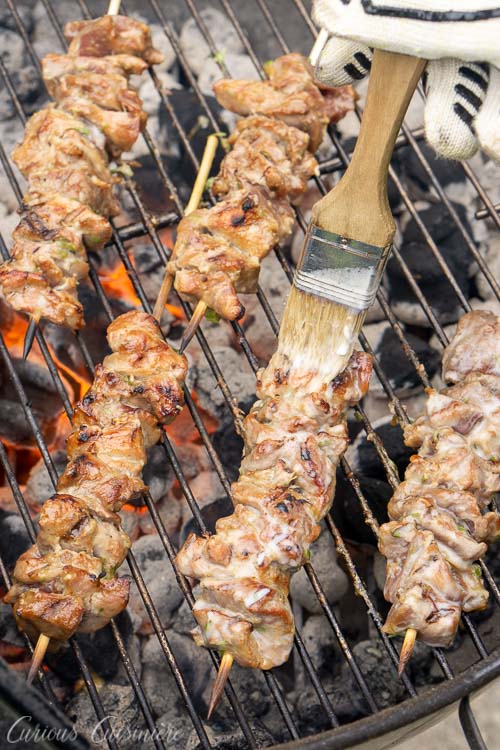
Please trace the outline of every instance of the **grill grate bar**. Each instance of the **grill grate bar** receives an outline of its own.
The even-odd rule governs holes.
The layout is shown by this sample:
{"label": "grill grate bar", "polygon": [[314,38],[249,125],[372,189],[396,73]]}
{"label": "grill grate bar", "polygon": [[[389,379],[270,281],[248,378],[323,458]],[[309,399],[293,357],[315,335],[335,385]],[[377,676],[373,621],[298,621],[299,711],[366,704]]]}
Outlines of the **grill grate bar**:
{"label": "grill grate bar", "polygon": [[[383,621],[371,599],[365,586],[355,567],[353,560],[348,551],[347,547],[330,514],[326,515],[326,524],[335,542],[336,549],[343,559],[350,574],[354,584],[356,592],[363,598],[369,615],[396,670],[399,662],[399,655],[394,646],[386,634],[382,631]],[[407,691],[411,697],[415,697],[417,693],[413,684],[405,671],[400,679],[401,679]]]}
{"label": "grill grate bar", "polygon": [[[343,171],[345,167],[343,160],[336,156],[320,162],[320,171],[322,175],[330,174],[339,171]],[[402,148],[408,146],[408,141],[406,137],[402,132],[397,137],[395,143],[394,151],[398,151]],[[425,132],[423,128],[416,128],[411,131],[414,139],[418,142],[425,140]],[[349,152],[349,157],[352,157],[353,150]]]}
{"label": "grill grate bar", "polygon": [[461,167],[478,194],[486,209],[489,216],[494,222],[497,228],[500,229],[500,216],[498,212],[498,207],[495,207],[488,195],[480,183],[476,175],[470,166],[470,165],[465,162],[461,162]]}
{"label": "grill grate bar", "polygon": [[[141,216],[141,222],[134,226],[132,237],[138,237],[148,234],[156,249],[159,254],[162,261],[165,262],[166,258],[166,254],[156,232],[158,225],[155,221],[154,217],[149,217],[142,207],[138,209]],[[231,401],[231,393],[220,371],[217,363],[201,331],[198,331],[198,340],[205,343],[202,346],[204,353],[218,383],[223,391],[226,402],[231,409],[233,416],[237,416],[237,415]],[[126,266],[133,285],[137,284],[139,288],[143,288],[136,272],[129,260],[125,249],[122,243],[127,239],[132,238],[126,234],[127,228],[122,228],[118,230],[115,230],[115,234],[113,240],[122,261]],[[198,509],[196,502],[187,482],[182,472],[182,468],[175,455],[175,451],[170,444],[170,451],[169,456],[182,489],[187,499],[193,513],[196,519],[198,512],[199,520],[203,521]],[[281,711],[288,729],[292,737],[298,737],[297,731],[295,727],[288,708],[287,708],[275,677],[272,674],[268,676],[272,678],[270,688]],[[197,429],[201,425],[204,432],[201,436],[206,448],[209,452],[210,457],[221,480],[224,473],[222,465],[219,460],[219,469],[216,464],[216,453],[212,446],[212,451],[209,450],[208,445],[210,441],[208,434],[204,428],[200,416],[196,410],[195,405],[188,402],[188,407],[190,410]],[[393,320],[389,320],[399,339],[404,349],[405,353],[414,365],[416,370],[422,378],[427,377],[424,370],[424,376],[422,376],[421,370],[422,366],[419,362],[418,359],[406,340],[402,329],[393,315]],[[243,30],[238,22],[235,14],[227,2],[221,2],[232,21],[240,37],[244,42],[245,46],[260,73],[259,63]],[[258,363],[246,338],[243,330],[239,324],[238,324],[233,327],[239,339],[245,354],[250,364],[254,370],[258,367]],[[361,504],[367,518],[367,521],[372,528],[372,530],[375,528],[366,512],[369,508],[368,504],[359,489],[359,484],[347,465],[346,462],[343,462],[343,467],[349,480],[355,491]],[[151,499],[145,498],[146,505],[150,508],[150,511],[163,543],[171,560],[173,559],[169,553],[166,544],[167,537],[164,528],[162,534],[161,527],[161,520],[158,515]],[[203,94],[199,90],[193,76],[191,74],[191,78],[194,82],[193,88],[196,92],[201,106],[207,114],[215,130],[217,127],[216,121],[212,114]],[[391,402],[393,404],[400,419],[403,420],[404,415],[404,411],[399,401],[395,396],[390,386],[390,384],[387,378],[385,378],[385,384],[383,383],[385,389]],[[184,145],[190,147],[189,140],[185,134],[183,138],[179,120],[177,118],[177,127],[175,124],[175,118],[171,116],[175,113],[172,107],[168,108],[166,104],[167,98],[159,92],[162,102],[165,106]],[[5,169],[7,175],[13,186],[14,190],[19,198],[21,195],[18,186],[16,191],[16,182],[8,161],[1,149],[0,150],[0,159]],[[441,342],[444,346],[447,340],[430,307],[427,308],[430,314],[429,319]],[[281,263],[286,275],[290,278],[291,271],[288,263],[282,252],[278,252],[277,256]],[[412,280],[420,295],[416,294],[426,313],[425,306],[428,304],[423,295],[414,281],[408,268],[408,280]],[[162,26],[165,32],[175,49],[175,46],[172,41],[174,34],[169,24],[168,26],[163,18]],[[473,183],[475,179],[479,188],[478,193],[486,206],[489,199],[477,180],[473,174],[473,178],[470,178]],[[273,314],[269,315],[269,311],[272,313],[270,306],[268,306],[267,315],[271,328],[276,332],[277,328],[277,324]],[[103,304],[105,310],[111,314],[111,310],[105,294],[104,294],[101,286],[102,298],[99,294],[100,300]],[[266,304],[268,305],[267,300],[263,292],[259,291],[259,299],[266,314]],[[98,277],[94,267],[91,268],[93,273],[92,280],[96,286],[96,290],[100,286]],[[298,0],[294,0],[294,4],[300,11],[301,5],[304,13],[300,12],[303,18],[308,18],[303,7],[303,4]],[[159,155],[159,151],[153,142],[146,139],[148,147],[156,148],[156,153],[157,159],[161,164],[161,159]],[[265,16],[264,7],[270,14],[270,12],[266,4],[260,0],[257,0],[258,4]],[[167,187],[169,179],[162,165],[162,167],[165,177],[162,175],[163,182]],[[306,227],[303,218],[299,214],[298,218],[299,224],[302,228]],[[397,655],[394,648],[393,649],[392,644],[388,643],[389,649],[392,648],[396,661],[392,661],[397,664]],[[300,656],[302,656],[301,647],[301,642],[297,643],[296,644]],[[158,4],[155,0],[151,0],[151,4],[153,8],[158,8]],[[189,68],[184,59],[185,72],[189,80],[188,72]],[[390,309],[384,297],[382,297],[385,302],[385,308],[382,306],[385,311],[389,311]],[[411,686],[406,685],[407,689],[410,694],[416,694],[412,691]],[[30,43],[25,33],[23,36],[28,47]],[[87,4],[81,1],[83,0],[77,0],[81,8]],[[132,193],[134,189],[132,182],[128,187],[130,192]],[[190,7],[195,7],[193,3],[186,0],[186,4]],[[186,148],[186,150],[190,157],[194,156],[193,152]],[[229,484],[226,479],[227,484],[223,485],[227,493],[228,491]],[[368,429],[372,429],[367,419],[365,425]],[[453,677],[452,673],[448,669],[447,678]],[[189,314],[190,310],[190,306],[184,306],[184,308]],[[375,608],[370,604],[380,621],[380,618]],[[370,616],[373,618],[372,612],[369,606],[367,606]],[[186,589],[179,583],[184,594],[186,595]],[[383,451],[388,460],[390,460],[385,450],[382,445]],[[158,89],[158,80],[153,78],[153,80]],[[322,598],[320,589],[317,592],[321,601]],[[48,0],[44,0],[44,4],[45,6],[49,5]],[[6,0],[10,8],[12,4],[10,0]],[[312,24],[308,23],[309,28],[314,31]],[[335,723],[330,715],[330,720],[333,726]],[[177,208],[182,212],[182,207],[177,204]],[[54,362],[53,365],[56,373],[58,371]],[[323,706],[328,713],[328,708],[323,703]],[[440,655],[438,651],[437,657],[440,661]],[[493,214],[497,217],[493,206]],[[400,410],[398,412],[398,404],[401,406]],[[143,296],[147,305],[147,301],[144,294]],[[176,462],[177,470],[175,469],[174,462]],[[376,522],[371,515],[374,525]],[[383,372],[378,363],[381,374]],[[356,482],[359,491],[356,491]],[[318,695],[321,701],[321,695],[319,692]],[[338,153],[341,154],[341,151],[337,148]],[[126,258],[129,264],[125,263],[125,258]],[[50,359],[50,353],[48,349],[47,351]],[[343,637],[341,632],[339,628],[339,634]],[[16,98],[14,95],[13,99],[15,103]],[[216,372],[220,373],[220,379]],[[5,453],[6,461],[9,462]],[[189,502],[189,495],[191,498],[191,502]],[[247,734],[242,726],[245,735]],[[178,59],[182,62],[178,54]],[[346,160],[342,160],[345,165]],[[81,342],[83,337],[79,337]],[[173,552],[173,548],[171,548],[170,552]],[[3,75],[5,82],[7,80]],[[90,362],[90,368],[93,366]],[[19,27],[23,27],[21,23]],[[481,195],[481,191],[485,196]],[[168,438],[166,438],[167,444],[168,442]],[[311,678],[313,673],[309,675]],[[156,521],[155,518],[155,511],[156,513]],[[328,618],[328,613],[325,611]],[[12,92],[8,89],[10,94]],[[18,109],[18,116],[20,113]],[[348,475],[350,471],[351,476]],[[368,595],[365,588],[366,595]],[[19,17],[16,18],[20,21]],[[361,671],[360,676],[362,677]],[[375,710],[377,710],[375,705]]]}
{"label": "grill grate bar", "polygon": [[123,642],[115,621],[113,619],[110,624],[112,631],[120,653],[120,656],[125,668],[130,682],[133,687],[135,693],[146,721],[156,748],[161,748],[165,749],[165,744],[158,736],[151,705],[144,692],[139,678]]}
{"label": "grill grate bar", "polygon": [[404,123],[402,129],[409,143],[419,162],[425,171],[430,181],[438,194],[441,201],[446,208],[450,216],[459,230],[471,254],[478,265],[489,284],[497,299],[500,299],[500,287],[478,250],[473,239],[461,220],[446,194],[443,187],[430,166],[428,159],[426,158],[416,140],[407,126]]}

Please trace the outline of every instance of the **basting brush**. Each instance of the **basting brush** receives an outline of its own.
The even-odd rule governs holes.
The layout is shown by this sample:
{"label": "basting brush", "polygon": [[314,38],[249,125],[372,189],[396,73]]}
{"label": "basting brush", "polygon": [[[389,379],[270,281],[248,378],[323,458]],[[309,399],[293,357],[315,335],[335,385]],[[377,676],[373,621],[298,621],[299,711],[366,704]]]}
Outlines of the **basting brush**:
{"label": "basting brush", "polygon": [[[287,358],[291,368],[311,370],[311,364],[325,381],[333,379],[346,365],[368,309],[374,301],[390,251],[396,228],[390,209],[387,191],[388,169],[395,141],[411,98],[425,66],[425,60],[375,49],[371,70],[367,98],[356,146],[350,163],[340,182],[315,205],[280,327],[278,351]],[[233,660],[232,654],[224,653],[210,699],[209,718],[220,700]],[[409,658],[416,636],[414,629],[408,629],[401,653],[400,674]],[[311,55],[324,44],[324,39],[319,39]]]}
{"label": "basting brush", "polygon": [[323,198],[315,204],[281,324],[278,347],[295,366],[315,364],[321,374],[334,377],[347,363],[367,310],[374,301],[395,233],[395,226],[390,209],[387,192],[388,169],[395,141],[411,98],[425,64],[421,59],[375,49],[367,97],[359,134],[351,161],[341,181]]}

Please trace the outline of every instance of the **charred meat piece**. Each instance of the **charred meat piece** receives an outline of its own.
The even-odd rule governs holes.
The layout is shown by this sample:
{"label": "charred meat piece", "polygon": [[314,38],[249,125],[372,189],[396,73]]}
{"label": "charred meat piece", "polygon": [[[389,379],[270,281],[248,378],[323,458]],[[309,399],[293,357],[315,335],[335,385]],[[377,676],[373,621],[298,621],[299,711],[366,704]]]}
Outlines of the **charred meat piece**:
{"label": "charred meat piece", "polygon": [[107,15],[96,19],[76,21],[67,23],[64,31],[66,38],[70,43],[68,54],[74,56],[104,57],[108,55],[129,55],[141,58],[149,65],[160,64],[163,60],[163,55],[152,46],[150,29],[147,25],[130,17],[118,15],[112,16]]}
{"label": "charred meat piece", "polygon": [[44,201],[53,199],[63,195],[76,201],[107,217],[117,216],[120,210],[113,192],[114,180],[108,182],[100,179],[89,165],[84,162],[78,165],[53,168],[31,172],[29,177],[30,191],[24,199],[25,204],[32,202],[36,205]]}
{"label": "charred meat piece", "polygon": [[291,369],[289,362],[278,352],[273,357],[268,367],[257,375],[257,401],[244,421],[245,448],[239,479],[232,487],[235,510],[231,516],[218,520],[215,535],[203,537],[189,536],[176,559],[181,572],[200,581],[200,592],[193,610],[199,626],[193,632],[196,644],[215,648],[230,654],[243,666],[268,669],[283,663],[288,657],[293,644],[294,626],[288,595],[290,578],[308,560],[310,547],[319,534],[319,522],[330,509],[335,489],[336,467],[347,446],[348,438],[345,416],[347,408],[361,399],[368,387],[371,371],[371,356],[360,352],[353,354],[345,370],[333,380],[325,382],[314,369],[308,371]]}
{"label": "charred meat piece", "polygon": [[[314,81],[313,69],[305,57],[292,52],[264,65],[268,77],[267,81],[219,80],[214,85],[214,90],[217,100],[224,108],[244,116],[258,114],[278,119],[309,134],[310,140],[309,147],[312,152],[316,151],[322,140],[332,112],[331,100],[332,94],[330,89],[328,105]],[[334,114],[336,122],[354,107],[354,93],[351,87],[347,87],[348,91],[343,92]]]}
{"label": "charred meat piece", "polygon": [[461,613],[486,608],[488,597],[477,560],[485,554],[488,544],[500,535],[500,514],[487,508],[500,486],[500,318],[490,313],[473,311],[459,321],[456,334],[443,354],[443,379],[455,384],[439,392],[429,388],[426,414],[405,428],[405,443],[420,450],[412,459],[402,482],[388,506],[390,522],[381,527],[379,547],[388,560],[385,596],[392,604],[384,629],[391,634],[403,634],[409,628],[414,628],[422,640],[433,646],[447,646],[452,642],[456,633]]}
{"label": "charred meat piece", "polygon": [[100,628],[126,607],[130,581],[125,577],[116,577],[116,571],[125,558],[130,545],[130,539],[120,526],[118,512],[124,503],[146,490],[140,476],[146,459],[146,449],[160,438],[162,426],[174,419],[183,404],[183,384],[187,369],[186,358],[175,353],[162,338],[157,322],[148,314],[133,311],[120,316],[108,327],[108,339],[112,352],[99,367],[95,381],[76,409],[73,430],[68,439],[67,448],[69,463],[58,482],[57,493],[45,502],[39,516],[39,531],[36,543],[19,558],[14,569],[13,584],[5,598],[13,607],[19,625],[33,636],[42,633],[58,641],[64,641],[76,632],[91,632]]}
{"label": "charred meat piece", "polygon": [[7,301],[14,309],[31,314],[37,320],[43,317],[57,324],[76,329],[83,327],[83,311],[77,295],[77,282],[87,277],[88,269],[84,244],[99,250],[111,237],[111,228],[108,221],[77,201],[64,198],[60,195],[38,205],[34,203],[40,199],[28,195],[23,217],[13,234],[14,242],[11,259],[0,266],[0,285]]}
{"label": "charred meat piece", "polygon": [[175,276],[175,289],[187,300],[202,300],[222,317],[231,320],[237,319],[243,315],[244,309],[238,298],[237,293],[252,293],[256,290],[261,261],[280,240],[290,232],[293,221],[293,215],[288,202],[273,200],[264,188],[250,187],[236,192],[210,209],[198,209],[179,223],[174,257],[168,265],[169,272]]}
{"label": "charred meat piece", "polygon": [[230,192],[239,190],[249,184],[267,188],[273,196],[286,197],[292,202],[305,192],[309,178],[314,174],[317,168],[317,162],[307,150],[309,139],[305,133],[278,120],[257,115],[242,119],[229,139],[233,149],[223,160],[219,173],[213,185],[213,191],[216,196],[223,196]]}
{"label": "charred meat piece", "polygon": [[92,140],[90,128],[84,121],[50,104],[29,118],[22,143],[14,149],[12,156],[15,163],[28,181],[31,173],[38,173],[48,168],[56,168],[87,164],[98,179],[111,184],[114,180],[109,168],[105,152]]}
{"label": "charred meat piece", "polygon": [[144,122],[144,117],[128,111],[115,111],[104,109],[89,98],[80,96],[75,91],[57,103],[62,107],[76,116],[83,118],[97,127],[105,135],[108,150],[113,158],[119,158],[124,151],[129,151],[141,133]]}

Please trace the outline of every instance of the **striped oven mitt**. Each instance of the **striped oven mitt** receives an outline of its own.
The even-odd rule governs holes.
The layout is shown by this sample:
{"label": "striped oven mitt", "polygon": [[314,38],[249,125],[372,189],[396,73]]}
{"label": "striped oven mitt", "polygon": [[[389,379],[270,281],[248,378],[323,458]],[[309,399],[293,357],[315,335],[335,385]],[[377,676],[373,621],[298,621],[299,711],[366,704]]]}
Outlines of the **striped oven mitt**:
{"label": "striped oven mitt", "polygon": [[439,155],[452,159],[468,159],[480,148],[496,160],[500,159],[500,0],[314,0],[313,16],[317,24],[332,34],[322,51],[316,66],[316,76],[323,84],[344,85],[362,79],[369,71],[374,47],[427,59],[425,126],[427,140]]}

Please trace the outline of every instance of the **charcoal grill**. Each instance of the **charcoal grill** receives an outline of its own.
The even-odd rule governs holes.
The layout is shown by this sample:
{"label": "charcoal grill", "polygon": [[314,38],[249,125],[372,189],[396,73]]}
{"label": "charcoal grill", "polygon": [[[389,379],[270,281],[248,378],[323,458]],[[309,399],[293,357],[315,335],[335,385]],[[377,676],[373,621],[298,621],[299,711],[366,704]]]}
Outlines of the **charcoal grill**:
{"label": "charcoal grill", "polygon": [[[295,637],[294,658],[299,659],[331,727],[319,735],[301,736],[296,720],[274,671],[264,673],[266,686],[278,709],[289,740],[275,748],[312,748],[325,750],[361,746],[380,749],[427,726],[458,703],[461,724],[470,748],[485,748],[468,697],[500,675],[500,646],[498,637],[484,635],[472,617],[463,617],[468,649],[460,671],[454,671],[445,652],[436,648],[433,655],[444,679],[435,687],[417,690],[409,676],[402,677],[407,699],[395,706],[379,711],[378,696],[373,693],[332,608],[328,603],[311,563],[306,566],[307,575],[368,708],[367,717],[341,726],[299,632]],[[317,33],[310,17],[310,3],[302,0],[283,0],[276,4],[266,0],[215,0],[210,4],[221,9],[230,20],[244,48],[262,77],[262,61],[254,46],[257,34],[266,33],[273,56],[293,50],[307,53]],[[163,265],[169,254],[158,234],[163,227],[175,226],[184,208],[176,186],[176,175],[168,172],[155,139],[146,131],[144,137],[157,173],[171,197],[175,211],[153,215],[147,212],[133,179],[125,183],[138,215],[137,223],[114,229],[112,243],[146,312],[152,312],[140,278],[127,253],[127,243],[135,237],[148,237]],[[210,101],[203,94],[179,46],[179,24],[191,15],[225,74],[225,64],[200,13],[206,3],[184,0],[166,3],[150,0],[139,3],[129,1],[121,5],[124,13],[137,13],[160,25],[173,48],[186,81],[194,93],[197,108],[216,131],[223,129]],[[421,147],[423,131],[404,126],[395,148],[410,148],[439,201],[446,208],[464,243],[498,300],[499,286]],[[192,698],[189,683],[179,667],[136,559],[130,552],[127,560],[164,655],[203,749],[211,748],[211,742]],[[385,657],[393,666],[393,676],[396,681],[398,654],[393,642],[381,631],[383,620],[351,555],[350,547],[330,515],[326,526],[378,636]],[[417,204],[405,188],[397,167],[390,171],[391,184],[419,228],[430,253],[434,256],[465,312],[471,307],[425,224]],[[5,342],[0,335],[0,353],[53,484],[57,482],[57,472]],[[64,18],[59,15],[62,4],[47,0],[41,2],[64,50],[63,24],[67,19],[101,15],[108,4],[79,1],[64,4]],[[148,696],[139,678],[116,623],[109,626],[147,727],[154,735],[155,721]],[[441,347],[447,345],[447,335],[396,245],[394,255],[403,275],[427,317]],[[186,389],[186,405],[226,493],[230,498],[230,482],[193,398]],[[154,70],[151,74],[161,106],[195,171],[200,163],[173,105],[160,86]],[[205,523],[172,442],[165,435],[162,445],[200,531],[205,530]],[[425,387],[430,385],[429,378],[391,308],[386,293],[381,289],[377,298],[392,328]],[[196,338],[236,423],[240,420],[222,362],[217,361],[201,329]],[[324,195],[326,176],[344,171],[351,155],[333,128],[328,133],[335,150],[334,156],[322,162],[316,188]],[[75,637],[70,643],[99,721],[108,730],[109,725],[92,672]],[[228,684],[227,693],[235,723],[240,727],[249,749],[260,746],[245,711],[245,694]],[[31,540],[36,532],[5,446],[0,442],[0,461]],[[361,405],[355,410],[379,457],[390,485],[395,488],[399,480],[390,456]],[[42,331],[37,331],[36,338],[68,419],[73,415],[70,399]],[[482,202],[475,220],[490,219],[500,228],[498,212],[470,166],[465,163],[459,166]],[[0,6],[24,41],[31,62],[40,74],[40,62],[13,0],[4,0]],[[376,536],[378,523],[355,475],[344,458],[341,468],[353,489],[367,525]],[[375,358],[375,370],[399,424],[409,421],[406,412],[381,364]],[[177,552],[149,495],[143,498],[172,565]],[[22,123],[27,119],[12,80],[12,73],[0,58],[1,81]],[[102,309],[111,321],[114,313],[97,274],[96,260],[91,257],[91,281]],[[260,365],[240,323],[231,323],[245,357],[254,372]],[[8,155],[0,143],[1,165],[18,200],[23,194]],[[258,298],[273,334],[278,334],[278,322],[264,289],[259,288]],[[500,593],[489,569],[481,563],[494,607],[499,610]],[[90,374],[94,368],[84,332],[77,334],[77,343]],[[292,269],[286,256],[278,249],[277,256],[283,269],[283,285],[292,279]],[[49,702],[57,703],[48,674],[38,683]],[[285,38],[280,21],[286,13],[296,18],[290,38]],[[189,582],[176,572],[177,582],[189,604],[194,602]],[[11,581],[4,563],[0,560],[0,572],[7,587]],[[9,686],[2,680],[3,700],[9,702]],[[0,235],[0,250],[4,258],[9,257],[6,245]],[[110,750],[118,750],[120,742],[108,736]],[[296,211],[300,229],[306,229],[303,213]],[[214,677],[220,657],[211,653]],[[190,305],[179,302],[188,318],[192,311]],[[367,339],[361,334],[360,344],[371,352]],[[15,700],[17,708],[24,701],[17,690]],[[161,737],[153,740],[157,748],[165,747]],[[28,704],[31,692],[25,691]]]}

